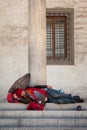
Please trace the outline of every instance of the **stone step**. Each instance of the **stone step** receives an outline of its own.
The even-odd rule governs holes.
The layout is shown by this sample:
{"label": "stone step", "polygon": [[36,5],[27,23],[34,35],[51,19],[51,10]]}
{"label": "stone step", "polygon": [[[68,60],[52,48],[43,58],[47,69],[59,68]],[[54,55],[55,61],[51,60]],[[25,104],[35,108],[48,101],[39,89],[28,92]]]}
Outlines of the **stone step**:
{"label": "stone step", "polygon": [[6,119],[1,118],[0,121],[0,127],[87,127],[87,118],[51,118],[53,119],[49,118],[27,118],[29,119],[25,118],[19,118],[13,119],[15,118],[9,118],[11,119],[5,118]]}
{"label": "stone step", "polygon": [[84,110],[87,110],[87,102],[85,103],[86,102],[82,103],[77,103],[63,104],[57,104],[51,103],[47,103],[45,107],[46,110],[76,110],[77,106],[80,106],[78,105],[82,106],[83,111]]}
{"label": "stone step", "polygon": [[[7,103],[0,103],[0,130],[87,130],[87,103],[83,103],[67,104],[61,104],[47,103],[44,111],[30,111],[26,110],[27,106],[28,105],[23,104],[19,104],[9,103],[5,102]],[[83,106],[81,111],[77,111],[76,108],[79,105]]]}
{"label": "stone step", "polygon": [[87,127],[0,127],[0,130],[87,130]]}
{"label": "stone step", "polygon": [[[58,104],[50,103],[46,103],[45,110],[76,110],[76,107],[79,105],[81,105],[83,110],[87,110],[87,103],[80,103],[66,104]],[[0,110],[26,110],[26,109],[28,105],[24,104],[20,104],[10,103],[0,103]]]}
{"label": "stone step", "polygon": [[21,104],[15,103],[10,103],[4,102],[6,103],[0,103],[0,108],[1,112],[3,110],[26,110],[27,106],[28,105],[24,104],[19,103]]}
{"label": "stone step", "polygon": [[22,111],[15,110],[17,111],[13,110],[12,111],[2,110],[4,111],[0,111],[0,118],[37,118],[35,117],[39,118],[43,117],[41,118],[58,118],[62,117],[71,118],[78,118],[76,117],[81,118],[87,118],[87,111],[72,111],[74,110],[70,111],[72,110],[68,111],[63,111],[65,110],[61,111],[32,111],[24,110],[26,111],[20,110]]}

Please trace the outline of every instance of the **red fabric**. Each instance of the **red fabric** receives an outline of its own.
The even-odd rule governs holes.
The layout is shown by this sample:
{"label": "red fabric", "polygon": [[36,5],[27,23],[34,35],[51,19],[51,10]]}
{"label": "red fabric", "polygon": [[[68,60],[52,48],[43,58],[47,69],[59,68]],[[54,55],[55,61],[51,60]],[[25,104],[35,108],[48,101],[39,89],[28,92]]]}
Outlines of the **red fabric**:
{"label": "red fabric", "polygon": [[37,101],[37,99],[34,94],[34,91],[38,91],[39,92],[47,97],[48,97],[46,90],[37,88],[31,87],[32,88],[28,88],[30,87],[26,88],[27,93],[28,93],[34,97],[34,99],[36,99]]}
{"label": "red fabric", "polygon": [[27,93],[28,93],[34,98],[36,102],[30,102],[30,103],[27,108],[27,110],[38,110],[39,111],[44,110],[45,103],[44,105],[39,103],[38,102],[37,97],[35,97],[34,92],[34,91],[38,91],[39,92],[47,97],[48,97],[47,94],[47,92],[45,90],[32,87],[33,88],[26,88]]}
{"label": "red fabric", "polygon": [[7,95],[7,101],[10,103],[12,103],[12,100],[13,94],[11,93]]}
{"label": "red fabric", "polygon": [[[20,88],[18,89],[13,93],[9,93],[7,96],[7,101],[10,103],[21,103],[15,99],[13,99],[13,95],[16,94],[18,98],[21,98],[21,96],[23,89]],[[35,97],[34,92],[34,91],[38,91],[39,92],[47,97],[48,97],[47,94],[47,92],[45,90],[37,88],[31,87],[33,88],[28,88],[30,87],[26,88],[26,90],[32,97],[33,95],[33,97],[37,102],[37,97]],[[40,104],[39,105],[38,107],[38,103],[32,102],[28,107],[28,109],[35,110],[33,109],[38,110],[36,109],[41,110],[45,109],[44,108],[44,105]],[[34,106],[33,107],[33,105],[34,105]],[[36,107],[36,108],[35,109],[35,107]]]}
{"label": "red fabric", "polygon": [[18,89],[13,93],[9,93],[7,96],[7,101],[10,103],[21,103],[19,101],[13,98],[13,95],[16,94],[18,98],[20,98],[22,93],[23,89],[20,88]]}
{"label": "red fabric", "polygon": [[34,102],[32,102],[28,105],[27,110],[36,110],[41,111],[39,110],[44,110],[44,106],[45,105]]}

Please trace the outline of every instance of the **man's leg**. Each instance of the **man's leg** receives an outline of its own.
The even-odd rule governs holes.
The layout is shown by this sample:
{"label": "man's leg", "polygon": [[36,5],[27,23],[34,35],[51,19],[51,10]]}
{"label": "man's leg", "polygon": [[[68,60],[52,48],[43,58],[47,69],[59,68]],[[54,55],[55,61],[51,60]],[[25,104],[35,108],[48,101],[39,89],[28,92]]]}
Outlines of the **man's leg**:
{"label": "man's leg", "polygon": [[64,104],[73,103],[77,103],[75,102],[77,101],[72,98],[54,98],[50,96],[48,96],[48,100],[47,103],[51,103]]}
{"label": "man's leg", "polygon": [[49,88],[48,87],[47,92],[50,97],[57,98],[68,98],[72,99],[74,97],[70,94],[64,94],[66,93],[61,94],[59,91],[59,90]]}

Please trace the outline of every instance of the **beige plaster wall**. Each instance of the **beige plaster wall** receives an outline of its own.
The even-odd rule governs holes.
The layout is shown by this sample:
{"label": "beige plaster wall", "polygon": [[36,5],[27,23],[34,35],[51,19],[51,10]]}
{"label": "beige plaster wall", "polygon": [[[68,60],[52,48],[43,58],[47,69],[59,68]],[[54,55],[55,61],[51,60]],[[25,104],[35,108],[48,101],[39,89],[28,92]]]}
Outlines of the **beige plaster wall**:
{"label": "beige plaster wall", "polygon": [[83,96],[83,97],[87,97],[86,95],[87,89],[87,0],[46,0],[47,4],[46,5],[47,8],[58,8],[56,7],[63,8],[74,8],[74,42],[75,60],[75,64],[70,66],[51,66],[47,66],[47,79],[48,83],[53,85],[56,88],[60,88],[65,90],[65,92],[69,92],[75,94],[79,94]]}
{"label": "beige plaster wall", "polygon": [[0,0],[0,101],[2,101],[5,97],[6,99],[6,95],[9,88],[17,78],[18,78],[22,75],[28,72],[28,23],[29,25],[28,20],[28,0]]}
{"label": "beige plaster wall", "polygon": [[[28,4],[28,0],[0,0],[0,101],[1,101],[6,98],[6,95],[9,88],[17,78],[18,78],[22,75],[28,72],[28,45],[29,39],[28,41],[29,31],[28,33],[29,25],[29,15]],[[55,88],[60,89],[64,89],[65,92],[69,92],[75,94],[80,94],[84,97],[86,97],[87,85],[87,37],[86,39],[87,33],[87,0],[46,0],[46,7],[49,8],[59,7],[60,8],[74,8],[74,39],[75,59],[75,64],[70,66],[47,66],[47,83],[53,85]]]}

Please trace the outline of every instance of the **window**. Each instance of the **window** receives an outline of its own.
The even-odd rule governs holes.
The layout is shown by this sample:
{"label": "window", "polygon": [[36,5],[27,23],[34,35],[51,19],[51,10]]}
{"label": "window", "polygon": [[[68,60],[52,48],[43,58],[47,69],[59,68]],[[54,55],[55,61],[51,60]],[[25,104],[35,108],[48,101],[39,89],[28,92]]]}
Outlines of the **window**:
{"label": "window", "polygon": [[50,65],[56,64],[60,64],[65,65],[63,64],[67,65],[74,64],[74,51],[73,47],[74,43],[73,41],[74,37],[73,30],[73,22],[74,20],[73,15],[74,13],[73,9],[48,9],[47,12],[46,25],[47,41],[47,46],[46,50],[47,54],[47,64],[52,64]]}

